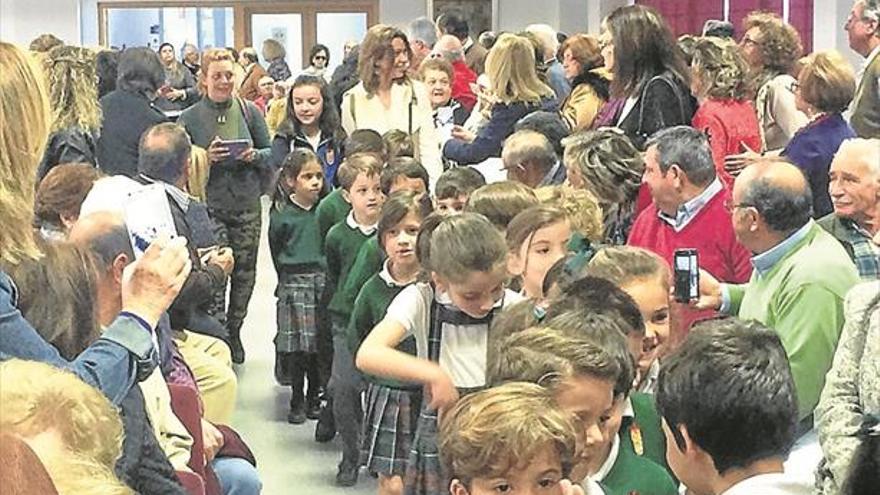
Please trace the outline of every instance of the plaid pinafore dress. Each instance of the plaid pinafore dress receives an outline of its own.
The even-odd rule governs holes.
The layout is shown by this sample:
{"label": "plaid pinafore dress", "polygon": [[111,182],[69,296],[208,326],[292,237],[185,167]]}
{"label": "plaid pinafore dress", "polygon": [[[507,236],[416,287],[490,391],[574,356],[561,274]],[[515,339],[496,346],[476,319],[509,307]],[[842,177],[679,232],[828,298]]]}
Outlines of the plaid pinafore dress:
{"label": "plaid pinafore dress", "polygon": [[[444,495],[448,493],[449,480],[441,465],[438,444],[438,432],[439,428],[437,411],[429,408],[427,396],[423,401],[412,444],[404,480],[405,495]],[[444,324],[465,325],[483,325],[487,333],[494,315],[502,309],[503,303],[492,309],[489,314],[482,318],[474,318],[456,309],[440,304],[433,298],[430,310],[430,326],[428,334],[428,358],[434,362],[439,362],[443,328]],[[461,397],[480,390],[485,387],[458,388]]]}

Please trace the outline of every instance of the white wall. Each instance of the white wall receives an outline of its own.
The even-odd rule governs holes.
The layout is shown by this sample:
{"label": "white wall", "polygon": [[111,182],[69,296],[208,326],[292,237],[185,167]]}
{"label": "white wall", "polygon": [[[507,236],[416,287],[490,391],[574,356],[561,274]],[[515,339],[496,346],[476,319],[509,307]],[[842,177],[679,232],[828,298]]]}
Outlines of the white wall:
{"label": "white wall", "polygon": [[861,56],[848,47],[847,34],[844,28],[845,22],[853,4],[853,0],[822,0],[814,2],[814,22],[813,51],[835,49],[842,53],[853,65],[857,71],[863,61]]}
{"label": "white wall", "polygon": [[17,44],[27,46],[33,38],[44,33],[52,33],[68,43],[80,43],[79,6],[79,0],[0,0],[0,39]]}

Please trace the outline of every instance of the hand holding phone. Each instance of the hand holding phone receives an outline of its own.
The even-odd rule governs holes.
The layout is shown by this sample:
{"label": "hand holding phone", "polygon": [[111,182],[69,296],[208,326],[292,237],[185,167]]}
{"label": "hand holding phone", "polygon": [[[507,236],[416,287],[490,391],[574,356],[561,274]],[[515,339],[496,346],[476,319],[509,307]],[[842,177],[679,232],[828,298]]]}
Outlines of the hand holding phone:
{"label": "hand holding phone", "polygon": [[698,253],[696,249],[677,249],[674,253],[673,263],[674,265],[674,298],[676,302],[685,303],[699,299],[700,295],[699,285],[700,275],[698,257]]}

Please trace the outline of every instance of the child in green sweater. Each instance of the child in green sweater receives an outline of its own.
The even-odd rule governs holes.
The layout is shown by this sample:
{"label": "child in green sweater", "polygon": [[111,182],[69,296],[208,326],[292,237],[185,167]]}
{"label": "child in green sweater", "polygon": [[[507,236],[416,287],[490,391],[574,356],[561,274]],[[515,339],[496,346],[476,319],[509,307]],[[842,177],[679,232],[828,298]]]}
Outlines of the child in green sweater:
{"label": "child in green sweater", "polygon": [[[316,309],[325,288],[325,261],[322,252],[315,212],[324,180],[320,161],[312,151],[302,148],[291,152],[283,162],[270,215],[268,237],[272,259],[278,276],[277,297],[277,333],[274,341],[276,349],[276,376],[287,375],[291,385],[290,409],[287,420],[294,424],[304,423],[306,418],[317,419],[319,408],[318,396],[320,384],[317,357],[317,335],[319,313]],[[308,375],[308,390],[304,398],[303,389],[305,376]]]}
{"label": "child in green sweater", "polygon": [[341,437],[343,445],[343,458],[337,474],[337,484],[350,487],[356,483],[359,456],[358,439],[362,411],[360,395],[363,387],[362,379],[354,366],[354,360],[346,341],[346,330],[351,314],[351,306],[343,302],[343,289],[358,251],[363,244],[375,234],[381,208],[385,198],[379,187],[379,178],[382,167],[380,160],[371,154],[361,153],[346,157],[337,174],[343,197],[353,207],[346,219],[332,227],[327,234],[324,244],[324,252],[327,263],[328,286],[333,292],[328,306],[333,337],[333,355],[330,382],[328,386],[336,429]]}
{"label": "child in green sweater", "polygon": [[[421,267],[415,254],[416,238],[422,221],[430,212],[430,200],[422,195],[407,191],[401,191],[391,195],[383,207],[378,226],[377,238],[387,257],[381,270],[370,277],[361,289],[356,299],[349,328],[349,345],[354,355],[361,342],[384,317],[388,306],[402,289],[416,280]],[[379,495],[402,495],[403,477],[421,403],[421,389],[420,385],[368,375],[367,397],[360,460],[370,473],[379,476]],[[412,355],[416,355],[415,340],[411,337],[401,342],[397,349]]]}

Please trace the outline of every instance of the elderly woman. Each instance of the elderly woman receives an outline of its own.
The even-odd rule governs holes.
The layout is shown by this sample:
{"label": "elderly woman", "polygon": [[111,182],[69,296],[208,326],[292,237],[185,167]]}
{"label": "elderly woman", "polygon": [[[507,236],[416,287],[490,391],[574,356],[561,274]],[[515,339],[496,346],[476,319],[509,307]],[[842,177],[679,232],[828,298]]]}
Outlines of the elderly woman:
{"label": "elderly woman", "polygon": [[101,111],[97,94],[97,78],[94,52],[84,48],[61,45],[51,50],[45,59],[53,118],[51,125],[51,133],[37,171],[37,181],[41,180],[52,168],[61,163],[86,163],[97,166],[97,139],[101,124]]}
{"label": "elderly woman", "polygon": [[636,202],[638,198],[644,166],[643,158],[627,137],[617,129],[606,128],[575,134],[563,140],[565,148],[564,163],[566,167],[568,180],[573,187],[588,190],[597,198],[604,214],[604,242],[613,245],[621,245],[625,244],[636,213]]}
{"label": "elderly woman", "polygon": [[432,184],[436,182],[443,170],[440,158],[437,133],[434,127],[430,102],[427,92],[421,82],[411,80],[406,74],[409,64],[411,51],[407,37],[403,32],[390,26],[380,24],[369,29],[359,49],[358,71],[360,82],[342,96],[341,114],[343,127],[350,136],[357,129],[372,129],[382,135],[393,129],[401,130],[411,137],[415,146],[416,159],[427,169]]}
{"label": "elderly woman", "polygon": [[815,421],[825,459],[819,469],[822,493],[829,495],[844,493],[841,489],[849,476],[861,443],[867,441],[858,434],[868,415],[880,416],[880,322],[880,280],[856,286],[848,294],[844,309],[846,318],[831,368],[826,377],[826,382],[818,405],[815,412]]}
{"label": "elderly woman", "polygon": [[560,107],[560,113],[572,131],[584,130],[591,127],[599,111],[609,97],[610,73],[605,69],[598,41],[594,36],[582,34],[575,34],[566,39],[561,48],[563,69],[572,86],[571,94],[563,101]]}
{"label": "elderly woman", "polygon": [[606,66],[610,65],[613,78],[611,85],[611,96],[617,101],[612,124],[622,129],[639,149],[643,147],[648,137],[660,130],[678,125],[690,124],[694,111],[694,105],[689,89],[689,71],[665,20],[652,8],[641,5],[631,5],[615,9],[604,21],[600,43]]}
{"label": "elderly woman", "polygon": [[176,59],[174,47],[170,42],[160,45],[158,53],[164,69],[165,77],[165,83],[159,90],[160,95],[155,104],[165,112],[176,112],[184,109],[196,101],[198,97],[198,92],[195,84],[195,80],[190,71]]}
{"label": "elderly woman", "polygon": [[467,119],[470,113],[459,101],[452,97],[452,82],[454,78],[454,70],[452,64],[443,58],[428,58],[423,61],[419,68],[419,76],[427,88],[429,98],[433,112],[434,123],[442,137],[451,136],[453,127],[463,125]]}
{"label": "elderly woman", "polygon": [[796,107],[811,120],[795,134],[781,153],[803,170],[809,181],[812,190],[814,218],[820,218],[833,211],[829,190],[829,170],[832,159],[843,141],[855,137],[855,133],[842,114],[848,107],[853,98],[856,86],[854,70],[838,51],[818,52],[808,57],[795,87]]}
{"label": "elderly woman", "polygon": [[756,105],[758,121],[761,127],[763,151],[783,148],[793,136],[795,132],[806,124],[808,119],[796,106],[794,94],[794,79],[791,74],[794,66],[802,52],[801,40],[796,30],[790,25],[784,22],[778,15],[766,12],[753,12],[743,20],[744,34],[740,42],[740,48],[751,69],[757,90]]}
{"label": "elderly woman", "polygon": [[165,78],[164,69],[157,54],[152,50],[143,47],[127,48],[119,57],[117,89],[100,99],[101,110],[103,114],[103,123],[97,145],[97,155],[101,170],[108,175],[115,175],[119,174],[133,177],[137,175],[138,151],[140,138],[144,131],[156,124],[167,121],[166,116],[153,104],[159,90],[164,84]]}
{"label": "elderly woman", "polygon": [[693,116],[692,126],[708,134],[718,177],[730,188],[734,180],[724,167],[725,157],[738,154],[747,149],[757,150],[761,147],[760,131],[753,103],[750,97],[750,89],[746,75],[747,66],[737,47],[731,40],[713,37],[695,38],[692,50],[692,72],[691,89],[699,103],[698,111]]}
{"label": "elderly woman", "polygon": [[312,75],[324,78],[328,83],[330,74],[326,72],[330,59],[330,53],[328,48],[322,44],[316,44],[310,49],[309,58],[309,65],[303,70],[302,74]]}
{"label": "elderly woman", "polygon": [[207,187],[207,204],[211,215],[234,253],[235,266],[231,276],[231,286],[227,314],[227,328],[234,363],[243,363],[245,351],[241,345],[240,332],[255,283],[255,273],[261,223],[260,195],[267,188],[273,174],[270,163],[271,145],[264,118],[258,108],[251,102],[233,97],[234,74],[233,69],[235,62],[231,53],[224,49],[210,49],[203,54],[199,85],[203,98],[180,115],[179,122],[191,136],[193,144],[207,150],[211,171]]}
{"label": "elderly woman", "polygon": [[486,71],[490,84],[490,91],[493,102],[488,120],[476,135],[458,127],[453,131],[453,139],[447,140],[443,147],[443,156],[462,165],[478,164],[491,157],[500,156],[504,140],[513,133],[514,124],[524,116],[539,110],[555,110],[557,104],[553,90],[539,79],[535,67],[535,46],[525,37],[512,34],[505,34],[500,37],[486,59]]}
{"label": "elderly woman", "polygon": [[[0,314],[4,315],[0,324],[0,360],[15,358],[42,361],[55,366],[67,368],[88,383],[98,388],[115,403],[121,401],[138,379],[150,373],[156,364],[151,335],[159,319],[176,296],[190,270],[185,246],[179,242],[167,243],[157,240],[129,270],[122,289],[122,311],[98,339],[71,363],[63,359],[56,348],[47,343],[21,314],[17,306],[17,287],[5,270],[0,271]],[[0,199],[0,223],[4,226],[0,238],[0,266],[8,267],[39,259],[42,255],[32,228],[34,189],[33,179],[50,127],[50,109],[42,71],[28,55],[13,45],[0,41],[0,105],[5,119],[0,124]]]}
{"label": "elderly woman", "polygon": [[269,38],[263,41],[262,50],[262,56],[269,64],[266,71],[275,81],[284,81],[291,77],[291,72],[285,59],[286,55],[286,51],[283,45],[275,39]]}

